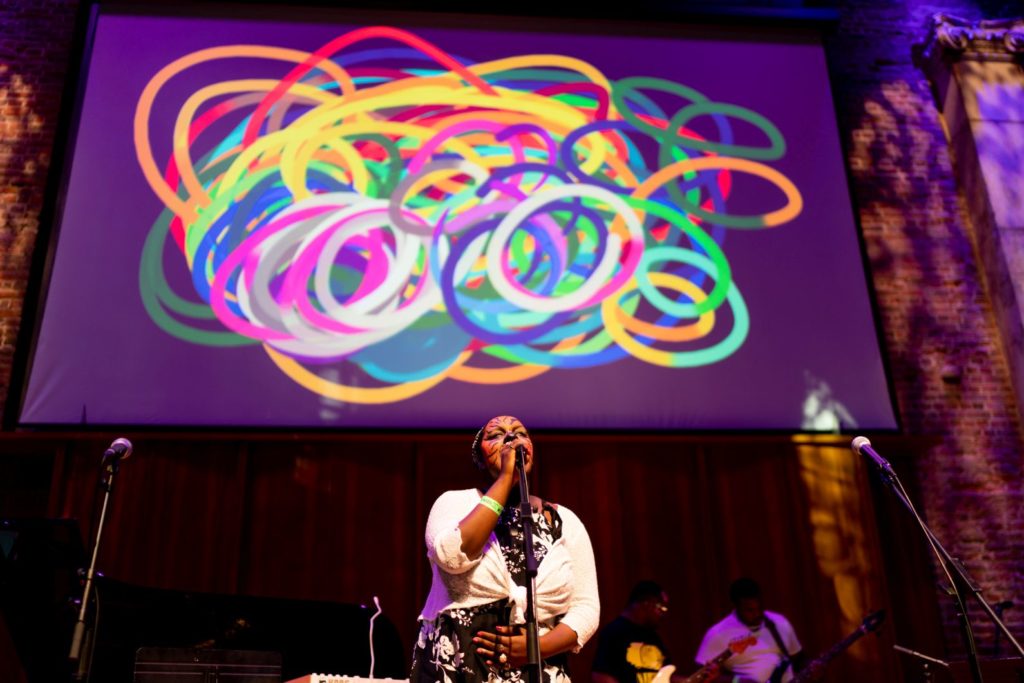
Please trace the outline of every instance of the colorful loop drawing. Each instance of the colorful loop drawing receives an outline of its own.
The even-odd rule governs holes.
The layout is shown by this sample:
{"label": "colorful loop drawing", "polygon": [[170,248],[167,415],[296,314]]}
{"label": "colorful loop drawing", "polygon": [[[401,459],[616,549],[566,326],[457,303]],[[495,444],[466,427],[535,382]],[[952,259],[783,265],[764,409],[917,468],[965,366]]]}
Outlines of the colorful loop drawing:
{"label": "colorful loop drawing", "polygon": [[[446,381],[493,385],[520,382],[543,374],[634,361],[674,369],[719,363],[743,347],[751,319],[726,255],[724,240],[729,229],[775,228],[792,220],[802,211],[801,193],[783,173],[766,164],[785,155],[784,138],[767,117],[668,80],[639,77],[610,80],[592,65],[567,55],[523,55],[476,63],[456,57],[410,32],[384,26],[350,31],[312,53],[257,45],[219,46],[184,55],[155,74],[139,98],[134,125],[135,148],[144,176],[165,207],[148,235],[140,265],[140,292],[150,317],[167,333],[194,344],[224,347],[261,345],[273,363],[294,382],[326,398],[357,404],[387,404],[421,394]],[[729,212],[741,187],[736,174],[752,176],[782,202],[753,215]],[[738,143],[736,121],[759,135],[763,144]],[[181,98],[182,84],[202,82]],[[169,150],[158,162],[156,148]]]}

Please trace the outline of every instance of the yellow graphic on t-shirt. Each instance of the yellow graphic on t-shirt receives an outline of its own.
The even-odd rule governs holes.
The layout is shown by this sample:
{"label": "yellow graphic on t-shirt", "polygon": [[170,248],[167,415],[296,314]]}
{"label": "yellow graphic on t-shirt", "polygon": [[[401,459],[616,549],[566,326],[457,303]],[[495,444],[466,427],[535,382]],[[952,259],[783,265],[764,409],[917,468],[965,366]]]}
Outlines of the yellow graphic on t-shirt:
{"label": "yellow graphic on t-shirt", "polygon": [[656,645],[640,642],[632,642],[628,647],[626,653],[626,661],[637,669],[637,683],[650,683],[658,671],[663,666],[664,654]]}

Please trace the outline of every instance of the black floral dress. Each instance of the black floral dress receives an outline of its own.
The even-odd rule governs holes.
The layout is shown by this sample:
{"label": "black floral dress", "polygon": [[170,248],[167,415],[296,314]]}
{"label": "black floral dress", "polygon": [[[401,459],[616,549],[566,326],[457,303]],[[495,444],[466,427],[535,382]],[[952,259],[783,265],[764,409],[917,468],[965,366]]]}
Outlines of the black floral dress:
{"label": "black floral dress", "polygon": [[[510,626],[514,606],[511,598],[469,608],[455,609],[440,613],[432,621],[423,621],[414,651],[410,679],[411,683],[464,683],[526,681],[529,677],[524,669],[504,669],[488,665],[484,657],[478,654],[472,639],[478,631],[496,632],[497,625]],[[493,532],[501,549],[507,569],[517,585],[525,587],[527,579],[522,539],[523,527],[519,506],[513,505],[505,508]],[[544,514],[534,514],[533,547],[539,565],[551,547],[562,536],[562,522],[555,507],[545,502],[542,507]],[[543,683],[564,683],[568,681],[567,658],[564,653],[543,661]]]}

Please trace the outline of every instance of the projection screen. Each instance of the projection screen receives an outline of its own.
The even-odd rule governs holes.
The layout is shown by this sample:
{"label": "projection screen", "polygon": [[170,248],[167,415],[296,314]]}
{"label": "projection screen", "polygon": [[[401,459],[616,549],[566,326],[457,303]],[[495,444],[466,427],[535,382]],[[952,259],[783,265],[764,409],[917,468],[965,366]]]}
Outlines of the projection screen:
{"label": "projection screen", "polygon": [[98,6],[51,240],[55,245],[19,415],[21,425],[435,428],[477,426],[493,414],[514,413],[533,427],[585,429],[712,429],[819,431],[896,428],[851,206],[822,46],[814,37],[643,25],[435,15],[340,13],[305,19],[301,8],[246,18],[243,4],[234,13],[170,16]]}

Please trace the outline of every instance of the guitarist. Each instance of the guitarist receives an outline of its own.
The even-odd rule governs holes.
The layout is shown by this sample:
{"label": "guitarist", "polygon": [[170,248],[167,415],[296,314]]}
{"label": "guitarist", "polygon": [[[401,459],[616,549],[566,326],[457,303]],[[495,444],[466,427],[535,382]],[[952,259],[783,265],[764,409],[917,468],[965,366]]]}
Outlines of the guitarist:
{"label": "guitarist", "polygon": [[729,643],[751,635],[756,638],[755,644],[725,661],[720,680],[747,683],[789,683],[804,661],[801,645],[789,621],[781,614],[764,610],[760,587],[752,578],[739,578],[731,584],[729,594],[735,610],[706,632],[695,658],[697,664],[702,666],[728,647]]}
{"label": "guitarist", "polygon": [[669,599],[667,594],[657,582],[646,580],[637,583],[632,589],[626,606],[620,615],[606,625],[599,633],[597,651],[592,667],[592,683],[650,683],[661,667],[670,664],[668,652],[657,632],[658,627],[667,612]]}

